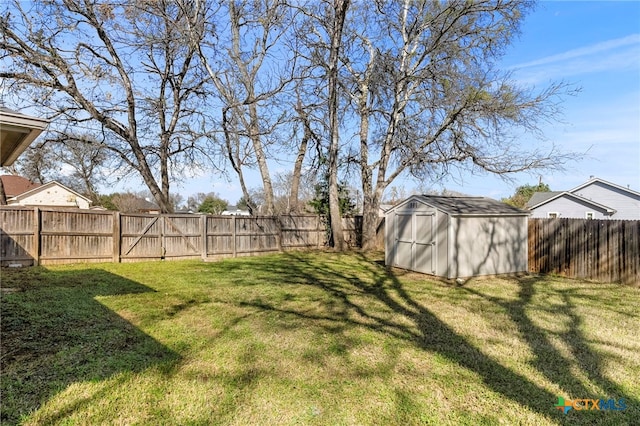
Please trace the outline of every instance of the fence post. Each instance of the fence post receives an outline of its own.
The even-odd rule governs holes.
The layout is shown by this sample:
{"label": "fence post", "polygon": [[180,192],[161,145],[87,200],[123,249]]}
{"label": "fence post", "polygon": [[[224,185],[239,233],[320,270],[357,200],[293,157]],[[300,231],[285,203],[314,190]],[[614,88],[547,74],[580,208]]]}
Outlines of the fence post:
{"label": "fence post", "polygon": [[166,217],[163,213],[160,216],[160,259],[164,261],[166,253],[165,232],[165,227]]}
{"label": "fence post", "polygon": [[277,234],[276,235],[276,242],[278,249],[279,253],[283,251],[282,246],[282,226],[280,218],[280,216],[278,215],[273,216],[273,217],[276,223],[276,230]]}
{"label": "fence post", "polygon": [[200,222],[202,239],[202,260],[206,260],[208,255],[207,236],[207,227],[208,217],[206,214],[202,214],[200,218]]}
{"label": "fence post", "polygon": [[237,243],[236,239],[237,235],[237,224],[236,215],[232,215],[232,242],[233,258],[237,257]]}
{"label": "fence post", "polygon": [[33,233],[34,231],[33,240],[33,247],[31,255],[33,259],[33,265],[38,266],[40,262],[40,245],[41,235],[41,213],[39,207],[34,207],[33,213],[34,215]]}
{"label": "fence post", "polygon": [[120,263],[121,259],[120,257],[121,245],[121,220],[119,211],[115,211],[113,215],[113,250],[112,254],[114,263]]}

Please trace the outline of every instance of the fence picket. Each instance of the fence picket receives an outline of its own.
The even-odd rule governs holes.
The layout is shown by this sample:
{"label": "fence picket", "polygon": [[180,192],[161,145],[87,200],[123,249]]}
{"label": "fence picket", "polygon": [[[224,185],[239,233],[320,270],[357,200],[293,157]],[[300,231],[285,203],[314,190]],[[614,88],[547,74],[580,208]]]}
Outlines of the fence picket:
{"label": "fence picket", "polygon": [[629,284],[640,285],[640,221],[595,220],[558,218],[554,219],[544,219],[530,218],[529,223],[529,271],[536,273],[553,273],[569,277],[595,280],[605,282],[621,282]]}

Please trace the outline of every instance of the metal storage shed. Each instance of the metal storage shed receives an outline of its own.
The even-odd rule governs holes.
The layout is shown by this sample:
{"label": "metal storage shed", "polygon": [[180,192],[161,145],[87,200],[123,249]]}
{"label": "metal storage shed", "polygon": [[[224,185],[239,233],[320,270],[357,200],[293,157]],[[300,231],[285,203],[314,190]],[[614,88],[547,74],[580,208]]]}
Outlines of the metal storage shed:
{"label": "metal storage shed", "polygon": [[460,197],[413,195],[386,212],[385,250],[385,260],[388,265],[447,278],[469,277],[473,276],[527,272],[527,239],[528,235],[527,222],[529,213],[492,199],[481,197]]}

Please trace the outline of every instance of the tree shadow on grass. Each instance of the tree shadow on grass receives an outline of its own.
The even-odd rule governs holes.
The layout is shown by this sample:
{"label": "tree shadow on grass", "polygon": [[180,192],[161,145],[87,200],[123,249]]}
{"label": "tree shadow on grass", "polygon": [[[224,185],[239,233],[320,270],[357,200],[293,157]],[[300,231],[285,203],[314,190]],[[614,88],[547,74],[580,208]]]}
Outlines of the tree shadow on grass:
{"label": "tree shadow on grass", "polygon": [[[563,330],[551,333],[536,325],[527,311],[533,304],[538,279],[534,277],[526,277],[518,279],[519,290],[517,299],[507,300],[484,294],[472,288],[462,287],[464,291],[480,297],[503,308],[518,330],[521,338],[526,342],[534,357],[530,364],[551,382],[556,384],[567,393],[563,397],[567,399],[615,399],[624,398],[631,411],[637,413],[623,417],[630,418],[640,415],[640,400],[635,396],[627,395],[619,385],[606,377],[603,370],[605,361],[604,357],[592,348],[582,330],[585,320],[578,313],[574,300],[581,298],[579,289],[570,288],[556,289],[545,288],[545,292],[558,296],[561,302],[545,309],[553,314],[557,321],[563,324]],[[580,420],[590,424],[602,420],[602,413],[598,412],[584,413]],[[551,341],[550,334],[556,336],[568,350],[575,361],[564,355]],[[576,363],[587,382],[580,376],[569,372],[570,366]],[[620,424],[622,417],[618,417],[610,424]],[[622,312],[616,312],[620,315],[628,315]]]}
{"label": "tree shadow on grass", "polygon": [[[582,319],[576,312],[568,294],[562,294],[565,306],[561,314],[569,317],[571,326],[563,337],[580,366],[585,369],[589,380],[609,394],[593,395],[593,389],[585,386],[581,379],[566,369],[571,361],[561,354],[546,337],[546,331],[536,326],[528,317],[525,311],[534,293],[537,278],[519,278],[520,292],[516,301],[507,302],[474,293],[504,308],[520,332],[520,337],[531,349],[536,359],[533,363],[534,368],[551,382],[578,398],[595,398],[607,396],[626,399],[627,406],[634,408],[625,412],[589,413],[585,416],[566,416],[554,407],[558,400],[558,396],[516,371],[503,365],[470,342],[441,320],[422,302],[416,301],[393,272],[384,268],[362,253],[356,270],[361,274],[350,273],[344,264],[325,260],[314,261],[307,255],[291,252],[285,254],[291,261],[283,267],[283,262],[256,264],[257,268],[264,268],[264,272],[280,275],[284,279],[317,287],[329,295],[332,302],[340,306],[323,315],[283,307],[264,301],[246,302],[242,305],[305,318],[323,324],[348,324],[367,328],[409,341],[419,348],[439,355],[480,376],[487,387],[498,394],[556,422],[576,424],[633,424],[631,420],[640,405],[638,398],[624,393],[620,386],[606,378],[602,371],[605,360],[589,346],[581,330]],[[384,317],[357,301],[361,296],[382,303],[392,311],[411,321],[411,325]],[[363,263],[369,276],[363,279],[361,273]]]}
{"label": "tree shadow on grass", "polygon": [[[178,361],[178,355],[97,301],[94,297],[152,292],[149,287],[102,270],[90,269],[75,271],[50,271],[43,268],[30,268],[16,271],[2,271],[2,285],[18,291],[2,295],[2,319],[1,324],[2,342],[0,354],[2,404],[0,421],[3,425],[18,423],[72,383],[103,380],[123,372],[139,372],[154,366],[165,366],[169,368]],[[89,405],[107,390],[103,390],[87,398],[79,398],[47,421],[55,423],[77,409]]]}

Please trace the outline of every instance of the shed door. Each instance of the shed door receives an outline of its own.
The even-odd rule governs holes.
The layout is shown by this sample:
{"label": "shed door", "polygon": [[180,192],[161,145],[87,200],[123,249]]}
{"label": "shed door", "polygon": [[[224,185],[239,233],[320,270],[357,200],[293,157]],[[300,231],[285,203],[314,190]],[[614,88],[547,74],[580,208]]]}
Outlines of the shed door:
{"label": "shed door", "polygon": [[435,235],[434,231],[435,217],[435,213],[418,212],[416,213],[399,213],[395,215],[395,236],[396,250],[395,254],[394,265],[403,268],[431,274],[435,273],[434,262],[435,264],[434,253],[435,242],[434,239]]}
{"label": "shed door", "polygon": [[400,213],[395,215],[395,236],[396,250],[394,262],[395,266],[407,269],[413,269],[413,243],[414,239],[413,232],[413,215],[410,213]]}
{"label": "shed door", "polygon": [[431,274],[435,273],[434,262],[434,253],[435,241],[434,234],[435,214],[431,213],[417,213],[414,218],[415,222],[414,266],[414,270],[425,273]]}

